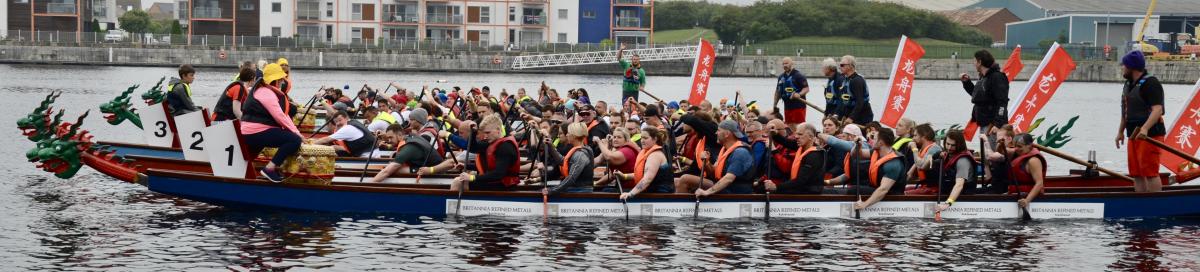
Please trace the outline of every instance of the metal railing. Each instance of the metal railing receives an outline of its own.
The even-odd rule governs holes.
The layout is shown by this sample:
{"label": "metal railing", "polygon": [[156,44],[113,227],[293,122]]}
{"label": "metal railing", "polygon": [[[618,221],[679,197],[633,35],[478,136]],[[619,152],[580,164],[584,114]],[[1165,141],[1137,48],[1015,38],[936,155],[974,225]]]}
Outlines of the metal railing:
{"label": "metal railing", "polygon": [[74,14],[76,11],[76,7],[74,3],[47,3],[46,8],[46,13],[63,14]]}
{"label": "metal railing", "polygon": [[[384,38],[378,37],[370,43],[343,43],[326,41],[323,35],[316,37],[279,37],[196,35],[189,37],[185,35],[145,34],[131,34],[106,37],[106,33],[82,32],[77,35],[73,32],[42,31],[32,32],[27,30],[11,29],[7,37],[0,38],[0,44],[68,46],[91,47],[99,45],[106,47],[168,48],[172,47],[269,49],[273,50],[296,49],[397,50],[402,52],[419,51],[465,51],[518,52],[532,54],[559,53],[573,53],[615,50],[615,44],[575,43],[552,43],[538,39],[522,39],[510,45],[494,45],[457,39],[440,39]],[[777,44],[723,45],[713,41],[719,55],[747,55],[807,57],[838,57],[849,54],[865,58],[891,58],[895,56],[896,45],[795,44]],[[986,48],[999,58],[1007,58],[1012,48],[997,48],[977,46],[944,46],[924,45],[926,52],[924,59],[970,59],[975,51]],[[1069,45],[1063,48],[1076,60],[1092,60],[1117,59],[1130,49],[1117,45],[1109,54],[1105,55],[1102,47]],[[1022,58],[1028,60],[1040,60],[1046,52],[1044,48],[1023,47]],[[657,48],[695,45],[695,40],[671,44],[636,45],[635,48]],[[522,32],[521,37],[535,34]]]}
{"label": "metal railing", "polygon": [[442,14],[432,13],[427,15],[427,23],[450,24],[462,24],[463,20],[463,16],[460,14]]}
{"label": "metal railing", "polygon": [[320,11],[317,9],[298,9],[296,13],[296,20],[302,20],[300,21],[309,20],[319,20],[320,16]]}
{"label": "metal railing", "polygon": [[217,7],[195,7],[192,12],[192,17],[198,19],[217,19],[222,18],[222,9]]}
{"label": "metal railing", "polygon": [[616,21],[618,27],[641,28],[642,26],[642,19],[635,17],[618,17]]}
{"label": "metal railing", "polygon": [[522,23],[525,25],[544,25],[546,24],[544,15],[524,15],[523,18]]}
{"label": "metal railing", "polygon": [[418,14],[414,13],[384,13],[384,22],[412,23],[419,23],[419,18]]}

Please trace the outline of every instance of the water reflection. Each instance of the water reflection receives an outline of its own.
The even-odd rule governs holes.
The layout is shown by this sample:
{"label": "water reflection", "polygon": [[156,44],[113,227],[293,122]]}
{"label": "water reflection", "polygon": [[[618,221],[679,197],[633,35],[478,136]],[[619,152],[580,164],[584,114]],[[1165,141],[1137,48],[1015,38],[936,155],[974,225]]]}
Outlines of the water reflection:
{"label": "water reflection", "polygon": [[[460,256],[470,264],[485,266],[497,266],[512,258],[512,254],[518,251],[518,245],[522,242],[517,238],[525,233],[521,230],[522,225],[489,218],[480,220],[467,220],[464,227],[455,229],[452,233],[459,238],[471,244],[470,253]],[[553,257],[558,254],[546,254]]]}

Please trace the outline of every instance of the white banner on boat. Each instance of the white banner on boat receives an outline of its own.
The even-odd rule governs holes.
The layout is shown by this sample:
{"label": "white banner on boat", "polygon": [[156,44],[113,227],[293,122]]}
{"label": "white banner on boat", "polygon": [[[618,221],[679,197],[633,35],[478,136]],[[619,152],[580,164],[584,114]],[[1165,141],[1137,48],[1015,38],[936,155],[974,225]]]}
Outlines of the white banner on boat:
{"label": "white banner on boat", "polygon": [[1100,218],[1104,217],[1104,203],[1054,203],[1034,202],[1030,204],[1029,212],[1032,218],[1037,219],[1057,219]]}
{"label": "white banner on boat", "polygon": [[161,147],[171,147],[174,139],[174,134],[168,122],[166,112],[163,104],[146,105],[137,109],[140,117],[144,125],[143,136],[147,145]]}
{"label": "white banner on boat", "polygon": [[[853,218],[853,202],[772,202],[770,215],[775,218]],[[490,215],[495,216],[543,216],[543,203],[537,202],[463,200],[462,216]],[[944,219],[988,219],[1017,218],[1019,209],[1014,202],[959,202],[941,214]],[[549,217],[625,217],[625,208],[615,200],[611,202],[582,202],[550,203],[545,206]],[[933,218],[936,202],[918,202],[898,201],[894,202],[880,202],[860,212],[861,218],[887,218],[892,217],[915,218]],[[1103,218],[1103,203],[1035,203],[1031,212],[1034,219],[1079,218]],[[765,202],[701,202],[699,216],[710,218],[762,218]],[[628,203],[628,212],[630,217],[693,217],[695,202],[666,202],[662,203]],[[453,215],[456,209],[457,200],[449,198],[446,202],[446,215]]]}
{"label": "white banner on boat", "polygon": [[249,164],[242,154],[242,147],[238,139],[236,130],[233,128],[234,122],[219,122],[202,130],[203,135],[207,135],[207,139],[203,144],[204,150],[209,158],[213,158],[209,162],[215,176],[231,178],[253,178],[252,176],[247,177],[247,168]]}
{"label": "white banner on boat", "polygon": [[207,127],[204,110],[193,112],[174,117],[175,124],[178,132],[181,146],[185,160],[207,162],[210,160],[204,146],[204,134],[201,130]]}

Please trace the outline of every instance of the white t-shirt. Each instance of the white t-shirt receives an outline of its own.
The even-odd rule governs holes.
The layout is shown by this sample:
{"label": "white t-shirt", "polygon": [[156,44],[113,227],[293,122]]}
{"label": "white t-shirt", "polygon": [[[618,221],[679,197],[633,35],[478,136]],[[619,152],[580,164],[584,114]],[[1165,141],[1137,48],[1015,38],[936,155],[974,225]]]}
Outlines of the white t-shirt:
{"label": "white t-shirt", "polygon": [[379,132],[386,131],[386,130],[390,124],[385,121],[381,120],[374,120],[374,121],[370,123],[367,127],[369,131],[375,132]]}
{"label": "white t-shirt", "polygon": [[347,141],[351,141],[356,140],[364,136],[363,132],[351,125],[347,124],[339,129],[329,136],[331,138],[336,140]]}
{"label": "white t-shirt", "polygon": [[399,122],[403,123],[406,119],[407,121],[407,114],[403,114],[395,112],[391,112],[392,117]]}

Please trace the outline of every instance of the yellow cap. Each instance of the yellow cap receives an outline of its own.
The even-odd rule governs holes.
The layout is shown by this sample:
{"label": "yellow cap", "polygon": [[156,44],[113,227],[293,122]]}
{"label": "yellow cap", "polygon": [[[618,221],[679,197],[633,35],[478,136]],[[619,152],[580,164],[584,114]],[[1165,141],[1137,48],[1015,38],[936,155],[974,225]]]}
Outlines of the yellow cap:
{"label": "yellow cap", "polygon": [[286,58],[282,58],[282,57],[278,59],[276,63],[280,65],[288,65],[288,62]]}
{"label": "yellow cap", "polygon": [[263,81],[268,84],[272,83],[280,79],[285,77],[286,75],[282,68],[280,64],[276,63],[272,63],[267,65],[263,70]]}

